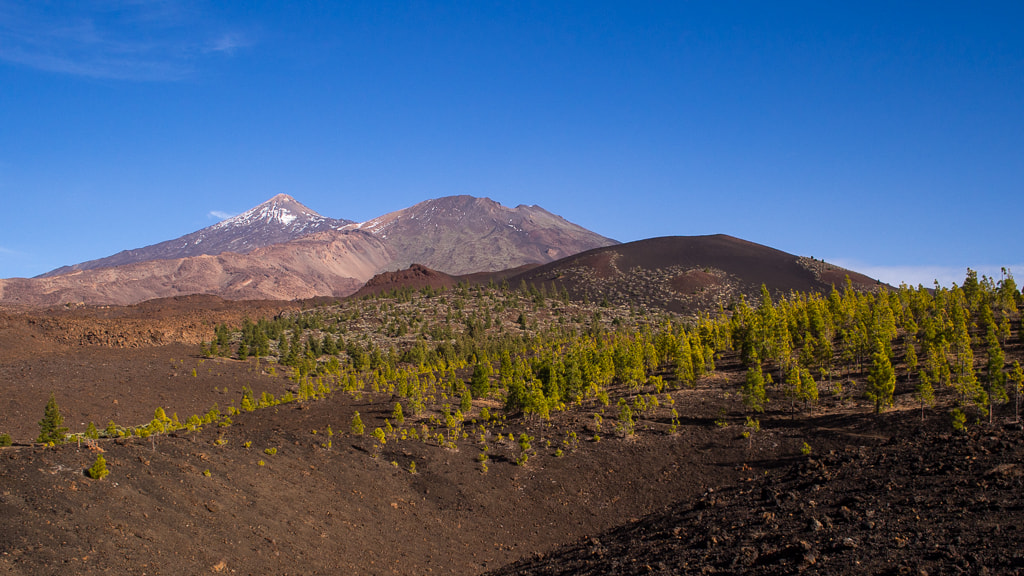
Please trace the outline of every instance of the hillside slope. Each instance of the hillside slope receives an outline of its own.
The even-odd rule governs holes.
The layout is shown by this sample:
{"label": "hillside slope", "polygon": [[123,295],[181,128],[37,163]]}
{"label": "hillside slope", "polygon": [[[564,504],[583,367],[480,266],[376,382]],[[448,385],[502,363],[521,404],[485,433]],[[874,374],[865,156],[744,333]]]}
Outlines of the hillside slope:
{"label": "hillside slope", "polygon": [[247,254],[225,253],[214,256],[207,255],[169,260],[157,260],[116,267],[82,271],[48,278],[0,280],[0,300],[6,304],[45,306],[72,303],[127,305],[151,299],[193,294],[213,294],[230,299],[292,300],[325,296],[344,296],[353,293],[378,270],[391,261],[391,251],[380,240],[365,232],[349,231],[323,233],[259,249]]}
{"label": "hillside slope", "polygon": [[679,312],[715,309],[745,295],[748,299],[758,297],[761,285],[765,285],[773,295],[795,291],[822,291],[844,284],[847,276],[858,289],[874,289],[878,282],[861,274],[808,258],[800,257],[765,246],[725,235],[660,237],[592,250],[534,268],[509,279],[513,286],[523,283],[567,292],[571,297],[638,306],[650,306]]}

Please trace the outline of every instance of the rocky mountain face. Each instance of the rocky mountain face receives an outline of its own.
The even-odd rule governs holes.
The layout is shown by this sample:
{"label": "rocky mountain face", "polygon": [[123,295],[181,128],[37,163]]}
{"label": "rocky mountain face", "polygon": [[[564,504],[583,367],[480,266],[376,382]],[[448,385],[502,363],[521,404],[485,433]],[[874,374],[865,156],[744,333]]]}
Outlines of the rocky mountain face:
{"label": "rocky mountain face", "polygon": [[460,196],[431,200],[360,224],[324,217],[281,194],[243,214],[178,239],[55,270],[39,278],[0,280],[0,303],[32,306],[74,303],[126,305],[151,299],[194,294],[215,294],[228,299],[289,299],[350,295],[378,272],[401,270],[416,262],[447,274],[460,274],[507,269],[527,264],[546,263],[581,251],[617,243],[534,206],[505,207],[489,199]]}
{"label": "rocky mountain face", "polygon": [[239,215],[181,237],[141,248],[122,251],[112,256],[58,268],[39,277],[53,277],[78,271],[114,267],[156,260],[170,260],[205,255],[216,255],[227,252],[246,254],[263,247],[291,241],[319,232],[341,229],[354,222],[350,220],[327,218],[306,207],[287,194],[281,194]]}
{"label": "rocky mountain face", "polygon": [[529,263],[548,263],[585,250],[617,244],[614,240],[599,235],[536,206],[506,207],[490,199],[462,195],[429,200],[358,225],[359,229],[370,232],[385,241],[395,252],[395,258],[388,270],[404,269],[415,263],[452,275],[502,270]]}
{"label": "rocky mountain face", "polygon": [[353,293],[391,260],[391,251],[373,235],[363,232],[351,231],[318,234],[258,249],[248,254],[226,253],[165,260],[154,260],[110,268],[84,270],[47,278],[0,280],[0,303],[7,305],[48,306],[70,303],[128,305],[152,299],[193,294],[212,294],[234,300],[294,300],[321,296],[342,297]]}

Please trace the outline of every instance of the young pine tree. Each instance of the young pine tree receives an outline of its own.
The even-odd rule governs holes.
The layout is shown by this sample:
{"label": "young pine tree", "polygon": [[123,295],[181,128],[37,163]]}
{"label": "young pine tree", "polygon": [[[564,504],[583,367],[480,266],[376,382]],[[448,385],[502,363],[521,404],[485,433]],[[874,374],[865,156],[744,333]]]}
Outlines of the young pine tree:
{"label": "young pine tree", "polygon": [[868,375],[867,395],[875,403],[875,412],[880,413],[887,407],[892,405],[895,388],[895,372],[885,351],[880,348],[874,353],[872,367]]}
{"label": "young pine tree", "polygon": [[106,466],[106,462],[102,454],[98,454],[96,459],[92,467],[91,467],[85,472],[90,478],[98,480],[102,479],[108,475],[109,471]]}
{"label": "young pine tree", "polygon": [[999,341],[998,336],[994,328],[990,328],[987,334],[988,352],[987,375],[988,389],[986,390],[989,402],[989,416],[991,424],[995,404],[1001,404],[1009,401],[1006,388],[1005,355]]}
{"label": "young pine tree", "polygon": [[63,419],[53,393],[52,392],[45,408],[43,419],[39,422],[40,432],[37,442],[42,443],[50,443],[48,442],[60,443],[64,441],[68,428],[62,426]]}
{"label": "young pine tree", "polygon": [[763,412],[767,399],[763,374],[759,364],[749,367],[742,389],[742,393],[744,404],[751,410],[755,412]]}
{"label": "young pine tree", "polygon": [[932,382],[932,378],[929,371],[921,371],[918,376],[918,381],[915,386],[914,396],[921,402],[921,420],[924,421],[925,417],[925,407],[934,404],[935,398],[935,392]]}
{"label": "young pine tree", "polygon": [[1024,391],[1024,371],[1019,362],[1015,360],[1012,365],[1009,378],[1013,383],[1014,399],[1015,421],[1019,422],[1019,415],[1020,397]]}
{"label": "young pine tree", "polygon": [[358,411],[356,411],[352,419],[351,424],[351,430],[354,435],[363,435],[365,431],[365,427]]}

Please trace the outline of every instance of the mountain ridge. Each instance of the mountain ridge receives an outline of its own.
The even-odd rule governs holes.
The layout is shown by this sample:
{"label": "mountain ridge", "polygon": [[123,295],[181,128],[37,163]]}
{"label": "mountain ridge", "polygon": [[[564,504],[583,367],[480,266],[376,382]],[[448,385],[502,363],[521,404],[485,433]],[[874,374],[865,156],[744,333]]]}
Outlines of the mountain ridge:
{"label": "mountain ridge", "polygon": [[[213,294],[232,299],[290,299],[348,296],[378,272],[400,270],[415,262],[453,275],[500,270],[548,262],[562,256],[615,242],[535,206],[508,208],[488,198],[456,196],[431,199],[362,223],[324,218],[286,195],[279,195],[237,216],[175,240],[60,269],[37,278],[0,280],[0,303],[30,306],[49,306],[68,303],[127,305],[150,299],[196,294]],[[289,238],[285,242],[273,243],[276,234]],[[127,259],[135,261],[113,266],[103,265]]]}
{"label": "mountain ridge", "polygon": [[396,260],[388,270],[402,270],[413,264],[418,264],[452,275],[499,271],[523,264],[549,262],[591,248],[619,243],[575,224],[538,206],[519,205],[514,208],[508,208],[489,198],[460,195],[427,200],[407,208],[389,213],[354,226],[386,239],[396,252]]}
{"label": "mountain ridge", "polygon": [[48,278],[83,270],[107,268],[156,260],[172,260],[180,258],[207,255],[213,256],[227,252],[246,254],[260,248],[293,240],[315,233],[328,230],[338,230],[355,223],[351,220],[325,217],[303,205],[288,194],[278,194],[266,201],[238,215],[180,237],[140,248],[125,250],[110,256],[58,268],[40,275],[35,278]]}

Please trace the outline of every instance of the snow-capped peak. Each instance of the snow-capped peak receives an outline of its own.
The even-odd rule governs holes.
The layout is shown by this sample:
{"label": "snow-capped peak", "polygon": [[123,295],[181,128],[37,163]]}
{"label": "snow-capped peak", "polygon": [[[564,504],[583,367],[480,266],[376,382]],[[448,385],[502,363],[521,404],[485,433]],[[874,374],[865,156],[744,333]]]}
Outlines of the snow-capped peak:
{"label": "snow-capped peak", "polygon": [[319,224],[327,220],[322,216],[307,208],[287,194],[279,194],[267,201],[237,216],[225,220],[213,226],[214,229],[221,229],[229,227],[250,226],[257,223],[274,224],[287,227],[298,221],[297,226],[302,227]]}

